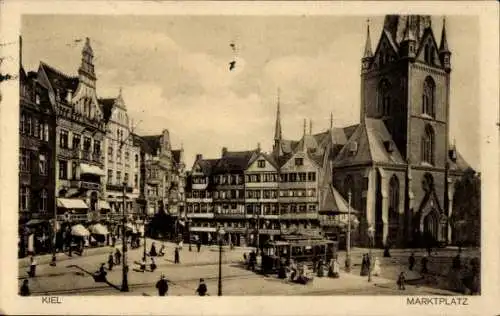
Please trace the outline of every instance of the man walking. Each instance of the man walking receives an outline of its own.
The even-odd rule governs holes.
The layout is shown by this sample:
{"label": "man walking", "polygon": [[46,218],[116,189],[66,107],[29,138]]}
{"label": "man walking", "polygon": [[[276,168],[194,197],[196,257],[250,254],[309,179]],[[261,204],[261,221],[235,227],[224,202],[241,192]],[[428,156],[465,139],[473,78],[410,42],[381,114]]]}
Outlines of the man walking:
{"label": "man walking", "polygon": [[414,268],[415,262],[416,260],[413,252],[412,252],[408,260],[409,264],[409,270],[412,271],[413,271],[413,266]]}
{"label": "man walking", "polygon": [[165,278],[164,274],[162,274],[160,280],[156,283],[156,287],[158,290],[159,296],[166,296],[166,295],[168,291],[168,283],[166,279]]}
{"label": "man walking", "polygon": [[197,292],[199,296],[204,296],[206,295],[208,290],[203,278],[201,278],[199,284],[198,289],[197,287],[196,294]]}
{"label": "man walking", "polygon": [[113,267],[114,264],[113,253],[110,253],[108,257],[108,270],[110,270],[111,271]]}
{"label": "man walking", "polygon": [[116,247],[115,256],[115,261],[117,265],[121,264],[121,251],[117,248]]}
{"label": "man walking", "polygon": [[197,252],[200,252],[201,246],[201,241],[199,240],[197,240]]}
{"label": "man walking", "polygon": [[179,264],[180,262],[179,253],[179,249],[180,248],[176,247],[174,253],[174,262],[175,264]]}

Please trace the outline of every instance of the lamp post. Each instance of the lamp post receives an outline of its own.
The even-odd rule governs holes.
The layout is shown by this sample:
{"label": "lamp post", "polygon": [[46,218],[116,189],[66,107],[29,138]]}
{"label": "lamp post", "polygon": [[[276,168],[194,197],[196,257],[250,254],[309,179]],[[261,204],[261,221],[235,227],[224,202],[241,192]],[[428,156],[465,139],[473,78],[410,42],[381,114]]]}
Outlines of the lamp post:
{"label": "lamp post", "polygon": [[122,213],[123,211],[122,226],[122,250],[123,254],[122,267],[122,280],[121,291],[123,292],[127,292],[129,291],[128,280],[128,276],[127,253],[127,245],[126,228],[126,224],[127,222],[125,201],[126,187],[127,183],[123,181],[123,198],[122,196],[123,204],[123,208]]}
{"label": "lamp post", "polygon": [[372,267],[370,266],[373,264],[372,259],[372,248],[374,236],[374,229],[373,225],[370,225],[368,228],[369,246],[369,252],[370,264],[368,276],[368,282],[371,282]]}
{"label": "lamp post", "polygon": [[221,226],[220,225],[218,229],[219,247],[219,264],[218,283],[218,296],[222,296],[222,243],[223,237],[225,233],[224,228]]}
{"label": "lamp post", "polygon": [[351,270],[350,246],[351,228],[351,202],[352,194],[350,190],[348,193],[348,217],[347,226],[346,247],[346,260],[345,262],[346,272],[350,272]]}

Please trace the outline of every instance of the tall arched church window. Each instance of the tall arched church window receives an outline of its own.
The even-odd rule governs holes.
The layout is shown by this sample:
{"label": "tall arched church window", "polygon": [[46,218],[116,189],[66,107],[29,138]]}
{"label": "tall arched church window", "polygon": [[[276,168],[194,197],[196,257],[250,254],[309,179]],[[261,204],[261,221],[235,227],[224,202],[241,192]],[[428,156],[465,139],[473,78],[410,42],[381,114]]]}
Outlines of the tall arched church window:
{"label": "tall arched church window", "polygon": [[422,113],[430,116],[433,117],[435,116],[435,83],[433,79],[429,76],[425,79],[423,87],[422,104]]}
{"label": "tall arched church window", "polygon": [[390,84],[388,80],[386,79],[382,79],[379,84],[378,87],[378,91],[377,110],[380,115],[384,116],[388,116],[390,112],[391,99],[390,98]]}
{"label": "tall arched church window", "polygon": [[422,162],[425,162],[430,164],[434,164],[434,150],[435,134],[433,128],[429,125],[425,126],[425,131],[423,136],[422,139],[421,158]]}

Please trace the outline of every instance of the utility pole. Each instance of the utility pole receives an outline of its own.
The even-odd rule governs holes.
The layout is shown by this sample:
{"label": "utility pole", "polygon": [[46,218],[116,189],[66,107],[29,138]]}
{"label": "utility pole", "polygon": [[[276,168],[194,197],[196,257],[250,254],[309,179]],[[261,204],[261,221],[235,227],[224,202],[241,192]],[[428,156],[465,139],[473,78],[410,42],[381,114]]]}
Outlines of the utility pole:
{"label": "utility pole", "polygon": [[125,203],[126,185],[128,184],[125,182],[123,182],[123,205],[122,232],[122,250],[123,254],[122,267],[122,280],[121,291],[123,292],[127,292],[129,291],[128,282],[128,275],[127,252],[127,246],[126,227],[127,219],[126,215],[127,215]]}
{"label": "utility pole", "polygon": [[350,272],[351,270],[350,246],[351,222],[351,202],[352,194],[350,190],[348,193],[348,214],[346,243],[346,263],[345,261],[346,268],[346,272]]}

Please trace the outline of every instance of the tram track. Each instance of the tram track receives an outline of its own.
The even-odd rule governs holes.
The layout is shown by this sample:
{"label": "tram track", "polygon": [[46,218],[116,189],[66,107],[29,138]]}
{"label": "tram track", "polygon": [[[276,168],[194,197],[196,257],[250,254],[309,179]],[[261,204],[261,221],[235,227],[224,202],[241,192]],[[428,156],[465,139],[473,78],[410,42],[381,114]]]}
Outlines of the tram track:
{"label": "tram track", "polygon": [[[72,295],[88,293],[100,293],[104,292],[113,291],[120,292],[117,290],[118,286],[102,285],[101,286],[89,287],[84,287],[75,289],[61,290],[37,291],[32,292],[32,296],[55,295]],[[174,286],[187,287],[186,284],[199,281],[199,276],[194,278],[185,279],[177,280],[168,280],[168,283]],[[258,276],[257,274],[251,273],[243,273],[228,276],[223,278],[223,280],[250,279]],[[129,284],[130,291],[134,290],[138,290],[146,288],[154,287],[157,281],[156,280],[152,282],[139,283],[133,284]],[[218,279],[218,276],[212,276],[208,277],[204,277],[205,281],[213,281]]]}

